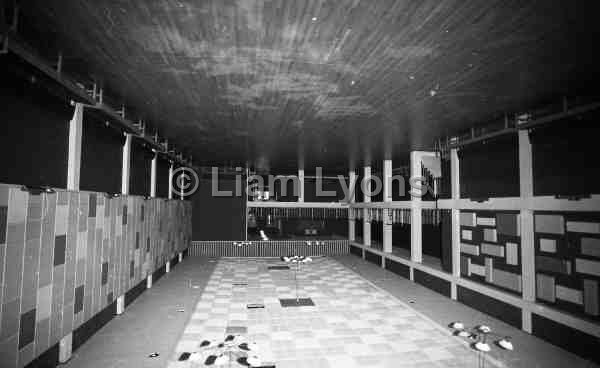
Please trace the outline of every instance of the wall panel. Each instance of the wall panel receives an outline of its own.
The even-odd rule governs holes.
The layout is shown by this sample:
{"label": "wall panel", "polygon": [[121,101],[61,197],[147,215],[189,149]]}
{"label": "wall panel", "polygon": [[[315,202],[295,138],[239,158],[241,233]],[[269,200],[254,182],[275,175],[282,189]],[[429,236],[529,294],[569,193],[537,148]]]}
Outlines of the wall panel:
{"label": "wall panel", "polygon": [[580,213],[536,212],[534,217],[535,229],[536,281],[536,297],[538,301],[587,319],[600,321],[600,308],[598,307],[600,298],[600,212]]}
{"label": "wall panel", "polygon": [[58,191],[54,193],[30,194],[15,186],[0,184],[0,208],[6,208],[7,225],[2,230],[6,244],[1,244],[0,271],[4,286],[1,294],[0,341],[2,348],[2,367],[24,366],[57,344],[61,338],[76,330],[79,342],[98,328],[93,329],[108,318],[100,316],[102,310],[111,315],[110,308],[117,296],[124,294],[143,282],[146,277],[189,246],[191,239],[191,204],[186,201],[155,199],[145,200],[141,197],[106,197],[103,193]]}
{"label": "wall panel", "polygon": [[461,276],[487,285],[521,295],[522,289],[520,246],[520,217],[518,212],[478,211],[461,211],[460,216],[461,240]]}

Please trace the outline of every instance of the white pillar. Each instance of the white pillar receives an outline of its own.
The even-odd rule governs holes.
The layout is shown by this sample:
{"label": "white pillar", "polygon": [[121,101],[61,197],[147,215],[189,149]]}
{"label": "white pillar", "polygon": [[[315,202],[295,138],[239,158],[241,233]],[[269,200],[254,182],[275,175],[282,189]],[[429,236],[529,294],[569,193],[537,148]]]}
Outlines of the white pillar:
{"label": "white pillar", "polygon": [[168,199],[173,199],[173,163],[171,163],[169,169],[169,174],[168,176],[169,184],[168,191],[169,189],[168,195]]}
{"label": "white pillar", "polygon": [[184,171],[181,171],[179,175],[179,182],[182,187],[181,189],[180,187],[180,200],[184,200],[185,198],[185,194],[184,196],[185,191],[183,189],[184,182],[184,178],[185,176]]}
{"label": "white pillar", "polygon": [[72,332],[62,338],[59,342],[59,363],[65,363],[71,359],[72,355],[72,347],[73,343],[72,338]]}
{"label": "white pillar", "polygon": [[[451,213],[451,230],[452,238],[451,242],[452,272],[453,276],[460,277],[460,212],[458,208],[452,208]],[[458,154],[458,150],[455,148],[450,151],[451,169],[451,197],[455,202],[460,198],[459,163]],[[452,299],[457,300],[457,287],[456,283],[452,283],[451,294]]]}
{"label": "white pillar", "polygon": [[304,184],[305,178],[305,174],[304,169],[298,169],[298,183],[299,187],[298,194],[298,202],[304,202],[305,198],[305,188]]}
{"label": "white pillar", "polygon": [[183,258],[183,256],[182,252],[179,252],[178,255],[178,263],[182,262]]}
{"label": "white pillar", "polygon": [[132,134],[126,134],[126,138],[125,143],[123,147],[122,172],[122,183],[121,194],[125,195],[129,195],[130,169],[130,158],[132,138]]}
{"label": "white pillar", "polygon": [[[521,245],[523,294],[523,300],[534,303],[536,290],[535,269],[534,228],[533,210],[521,210],[520,214],[521,228]],[[518,132],[519,144],[519,154],[520,194],[521,199],[524,203],[533,196],[532,148],[527,130],[521,130]],[[531,319],[531,311],[525,308],[522,311],[523,330],[530,333],[532,332]]]}
{"label": "white pillar", "polygon": [[156,197],[157,181],[157,162],[158,156],[155,154],[151,162],[151,175],[150,182],[151,180],[150,191],[150,197],[154,198]]}
{"label": "white pillar", "polygon": [[152,274],[149,274],[147,277],[147,289],[150,289],[152,286],[153,281],[153,277]]}
{"label": "white pillar", "polygon": [[[364,207],[363,212],[363,243],[366,247],[371,245],[371,220],[369,217],[369,209]],[[363,203],[371,203],[371,166],[364,166],[364,177],[363,181],[365,185],[363,189]]]}
{"label": "white pillar", "polygon": [[73,117],[70,121],[69,126],[68,160],[67,181],[67,190],[78,191],[80,182],[81,154],[82,131],[83,127],[83,121],[84,105],[80,103],[76,103]]}
{"label": "white pillar", "polygon": [[[422,190],[415,188],[411,188],[411,246],[411,260],[415,262],[422,262],[422,224],[421,201]],[[414,178],[421,177],[421,157],[419,152],[410,152],[410,171],[411,179]]]}
{"label": "white pillar", "polygon": [[116,314],[119,315],[123,313],[125,308],[124,299],[124,295],[122,295],[117,298],[117,303],[116,308],[117,306]]}
{"label": "white pillar", "polygon": [[[355,203],[355,188],[356,180],[357,176],[354,170],[349,170],[349,182],[348,187],[349,191],[349,203]],[[349,214],[348,218],[349,224],[349,241],[355,241],[355,236],[356,220],[354,216],[354,211],[350,206],[349,210]]]}
{"label": "white pillar", "polygon": [[169,273],[170,271],[170,261],[167,261],[166,264],[166,273]]}
{"label": "white pillar", "polygon": [[[383,251],[388,253],[392,253],[392,228],[391,209],[386,207],[383,211]],[[386,203],[392,203],[392,190],[391,186],[392,174],[392,160],[384,160],[383,171],[383,201]]]}

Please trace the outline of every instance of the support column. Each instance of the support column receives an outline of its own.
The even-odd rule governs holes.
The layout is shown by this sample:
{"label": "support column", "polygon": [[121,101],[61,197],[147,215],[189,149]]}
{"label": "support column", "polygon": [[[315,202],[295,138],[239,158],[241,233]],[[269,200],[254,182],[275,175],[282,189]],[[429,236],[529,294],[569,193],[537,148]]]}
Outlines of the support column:
{"label": "support column", "polygon": [[[355,203],[355,187],[357,176],[353,169],[349,173],[349,187],[348,185],[349,193],[349,197],[348,199],[351,204]],[[349,226],[348,230],[349,232],[348,236],[350,241],[355,241],[355,234],[356,220],[354,216],[354,212],[352,208],[349,208],[349,213],[348,220]]]}
{"label": "support column", "polygon": [[[452,273],[456,278],[460,277],[460,210],[457,208],[452,208],[451,213],[451,229],[452,239],[451,244],[452,248],[451,252],[452,262]],[[450,151],[451,169],[451,197],[455,202],[460,198],[459,163],[458,154],[458,150],[455,148]],[[456,283],[452,283],[451,292],[451,298],[455,300],[457,299],[457,288]]]}
{"label": "support column", "polygon": [[[371,245],[371,220],[369,217],[369,209],[364,207],[363,212],[363,243],[366,247]],[[364,166],[364,176],[363,183],[364,181],[363,196],[363,203],[371,203],[371,166]]]}
{"label": "support column", "polygon": [[78,191],[80,182],[81,154],[82,130],[83,121],[84,105],[80,103],[76,103],[73,117],[70,121],[69,126],[68,166],[67,175],[67,190]]}
{"label": "support column", "polygon": [[150,197],[154,198],[156,197],[157,181],[157,155],[155,154],[151,162],[151,175],[150,182],[151,180],[150,191]]}
{"label": "support column", "polygon": [[116,314],[119,315],[123,313],[124,313],[125,307],[124,295],[122,295],[118,297],[116,301]]}
{"label": "support column", "polygon": [[[392,253],[392,227],[391,208],[383,208],[383,251],[388,253]],[[392,160],[384,160],[383,171],[383,201],[386,203],[392,203]]]}
{"label": "support column", "polygon": [[68,362],[71,358],[72,356],[73,336],[72,332],[62,338],[59,342],[59,363],[64,363]]}
{"label": "support column", "polygon": [[121,194],[125,195],[129,195],[130,171],[130,158],[132,138],[132,134],[126,134],[126,139],[123,148],[122,174],[122,183]]}
{"label": "support column", "polygon": [[169,189],[168,195],[168,199],[173,199],[173,175],[174,167],[173,163],[171,163],[169,169],[169,174],[168,176],[169,184],[168,191]]}
{"label": "support column", "polygon": [[[179,181],[178,181],[182,187],[184,185],[184,181],[185,175],[184,171],[181,171],[179,175]],[[185,192],[183,188],[184,187],[180,188],[180,200],[184,200],[185,198],[184,192],[185,194]]]}
{"label": "support column", "polygon": [[[523,291],[522,296],[525,301],[534,302],[536,290],[534,235],[534,224],[533,211],[528,209],[520,211],[521,231],[522,283],[522,287]],[[520,194],[521,200],[526,203],[533,195],[532,148],[527,130],[521,130],[518,132],[519,144],[519,154]],[[532,332],[531,319],[531,311],[525,307],[522,311],[523,330],[530,333]]]}
{"label": "support column", "polygon": [[298,183],[299,187],[298,196],[298,202],[304,202],[305,196],[305,185],[304,187],[305,176],[304,169],[299,169],[298,172]]}
{"label": "support column", "polygon": [[[422,224],[421,201],[421,197],[422,193],[421,189],[415,188],[411,188],[411,257],[411,261],[421,263],[422,261]],[[421,158],[419,152],[413,152],[410,153],[410,171],[411,179],[421,177]]]}

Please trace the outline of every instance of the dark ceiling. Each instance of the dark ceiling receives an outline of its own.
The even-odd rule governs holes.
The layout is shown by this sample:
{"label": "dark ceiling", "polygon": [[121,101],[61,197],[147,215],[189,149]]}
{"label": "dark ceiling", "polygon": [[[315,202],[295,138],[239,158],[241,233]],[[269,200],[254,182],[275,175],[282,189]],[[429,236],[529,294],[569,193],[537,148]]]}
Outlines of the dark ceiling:
{"label": "dark ceiling", "polygon": [[164,0],[141,1],[119,0],[23,0],[20,7],[25,19],[21,25],[46,53],[63,49],[66,72],[90,75],[103,83],[112,93],[193,157],[198,164],[243,164],[247,160],[256,167],[295,168],[302,160],[307,168],[319,165],[341,169],[361,162],[389,157],[404,162],[410,149],[431,149],[434,140],[504,114],[567,96],[593,94],[600,78],[598,58],[594,57],[600,26],[592,1],[392,0]]}

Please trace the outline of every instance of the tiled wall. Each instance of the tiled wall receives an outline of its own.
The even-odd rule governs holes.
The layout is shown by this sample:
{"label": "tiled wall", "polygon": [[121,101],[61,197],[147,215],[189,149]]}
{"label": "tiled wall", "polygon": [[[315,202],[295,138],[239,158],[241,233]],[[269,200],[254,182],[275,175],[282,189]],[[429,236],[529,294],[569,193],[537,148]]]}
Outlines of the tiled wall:
{"label": "tiled wall", "polygon": [[461,254],[461,276],[520,295],[522,291],[521,263],[520,218],[518,212],[468,211],[460,211],[460,218],[461,242],[460,246]]}
{"label": "tiled wall", "polygon": [[191,238],[191,206],[185,201],[154,199],[129,196],[108,198],[102,193],[58,191],[54,193],[31,194],[17,187],[0,184],[0,313],[0,361],[2,367],[24,366],[103,309],[115,299],[139,283],[176,254],[187,248]]}
{"label": "tiled wall", "polygon": [[536,296],[538,301],[592,320],[600,321],[600,213],[549,213],[537,212],[534,217],[535,229],[536,283]]}

